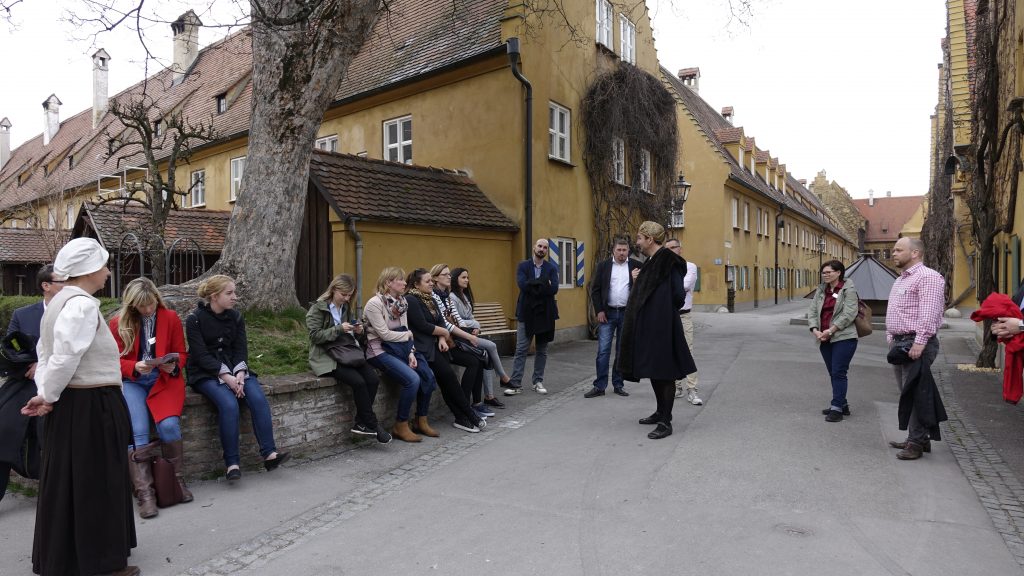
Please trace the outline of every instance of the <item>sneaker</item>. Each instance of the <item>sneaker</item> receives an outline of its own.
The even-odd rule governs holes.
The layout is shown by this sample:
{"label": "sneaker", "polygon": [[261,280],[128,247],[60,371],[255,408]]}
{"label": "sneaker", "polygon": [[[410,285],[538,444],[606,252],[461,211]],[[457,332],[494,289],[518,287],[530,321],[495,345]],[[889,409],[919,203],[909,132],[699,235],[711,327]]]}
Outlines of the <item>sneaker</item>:
{"label": "sneaker", "polygon": [[377,441],[381,444],[387,444],[391,442],[392,438],[390,433],[378,427],[376,434]]}
{"label": "sneaker", "polygon": [[839,422],[843,420],[843,416],[841,412],[834,410],[830,410],[826,416],[824,421],[832,423]]}
{"label": "sneaker", "polygon": [[516,387],[509,387],[504,389],[503,394],[507,396],[511,396],[521,394],[522,390],[521,385]]}
{"label": "sneaker", "polygon": [[[842,411],[842,415],[845,416],[850,416],[851,414],[849,405],[847,405],[843,407]],[[827,408],[822,410],[822,415],[828,415],[828,414],[831,409],[832,408]]]}
{"label": "sneaker", "polygon": [[684,390],[682,386],[676,386],[675,394],[675,398],[682,398],[684,395]]}
{"label": "sneaker", "polygon": [[473,405],[472,407],[475,412],[482,417],[492,417],[496,414],[488,408],[485,404],[481,402],[480,404]]}
{"label": "sneaker", "polygon": [[366,426],[362,424],[356,423],[351,430],[352,434],[373,436],[377,434],[377,431]]}
{"label": "sneaker", "polygon": [[693,405],[699,406],[703,405],[703,401],[698,395],[696,388],[691,388],[687,390],[686,400]]}
{"label": "sneaker", "polygon": [[238,481],[241,477],[241,473],[240,468],[236,467],[232,467],[227,470],[226,475],[226,479],[230,482]]}
{"label": "sneaker", "polygon": [[483,402],[486,405],[495,408],[504,409],[506,405],[496,398],[486,398]]}
{"label": "sneaker", "polygon": [[477,433],[480,431],[479,428],[467,422],[463,422],[458,420],[453,423],[453,427],[468,432],[473,433]]}
{"label": "sneaker", "polygon": [[538,382],[533,385],[533,388],[537,393],[542,394],[547,394],[547,391],[542,382]]}
{"label": "sneaker", "polygon": [[487,426],[487,420],[482,418],[478,420],[475,425],[479,430],[484,430]]}

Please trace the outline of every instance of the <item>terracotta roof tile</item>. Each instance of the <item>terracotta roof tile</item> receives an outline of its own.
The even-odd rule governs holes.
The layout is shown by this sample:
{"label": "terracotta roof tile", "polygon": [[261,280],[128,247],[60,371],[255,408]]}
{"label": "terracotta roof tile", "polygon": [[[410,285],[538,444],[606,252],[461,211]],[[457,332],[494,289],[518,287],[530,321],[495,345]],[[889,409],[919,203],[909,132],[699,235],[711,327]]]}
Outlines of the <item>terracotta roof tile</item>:
{"label": "terracotta roof tile", "polygon": [[865,242],[895,242],[898,238],[901,230],[925,200],[926,196],[920,195],[918,196],[902,196],[894,197],[886,196],[874,198],[874,206],[870,205],[869,199],[854,199],[853,203],[860,213],[867,221],[866,227]]}
{"label": "terracotta roof tile", "polygon": [[504,230],[518,230],[516,224],[497,208],[468,176],[447,170],[362,158],[350,155],[318,151],[314,152],[310,165],[310,179],[342,218],[353,216],[366,220],[415,224],[434,226]]}
{"label": "terracotta roof tile", "polygon": [[[46,263],[52,261],[53,255],[48,247],[49,243],[63,245],[64,240],[53,235],[62,233],[51,230],[0,228],[0,262],[7,263]],[[44,239],[43,234],[50,235]]]}
{"label": "terracotta roof tile", "polygon": [[[116,250],[123,235],[129,232],[138,233],[152,228],[151,218],[147,209],[135,203],[124,204],[116,202],[96,205],[90,203],[84,204],[74,231],[76,236],[91,235],[87,233],[86,227],[91,228],[98,240],[109,250]],[[200,209],[174,210],[169,214],[166,226],[164,242],[168,247],[177,240],[182,239],[194,240],[203,253],[219,253],[222,248],[231,212]]]}

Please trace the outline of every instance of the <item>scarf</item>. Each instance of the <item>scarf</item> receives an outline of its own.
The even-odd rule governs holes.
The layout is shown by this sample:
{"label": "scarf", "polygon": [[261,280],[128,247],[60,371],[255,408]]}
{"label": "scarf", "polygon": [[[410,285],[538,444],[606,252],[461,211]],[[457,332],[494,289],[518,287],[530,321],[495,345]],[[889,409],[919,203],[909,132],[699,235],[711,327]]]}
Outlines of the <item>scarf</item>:
{"label": "scarf", "polygon": [[432,316],[436,318],[440,316],[440,315],[433,297],[432,293],[425,293],[415,288],[408,290],[408,294],[413,295],[420,299]]}
{"label": "scarf", "polygon": [[407,301],[402,297],[395,298],[386,293],[381,295],[384,301],[386,310],[389,315],[391,320],[397,321],[401,319],[402,315],[406,313],[408,306]]}

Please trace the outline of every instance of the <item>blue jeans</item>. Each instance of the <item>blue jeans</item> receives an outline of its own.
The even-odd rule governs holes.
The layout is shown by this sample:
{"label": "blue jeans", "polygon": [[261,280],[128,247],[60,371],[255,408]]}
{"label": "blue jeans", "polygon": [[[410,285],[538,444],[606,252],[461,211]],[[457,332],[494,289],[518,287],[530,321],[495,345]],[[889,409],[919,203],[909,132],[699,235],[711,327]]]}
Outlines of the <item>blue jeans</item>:
{"label": "blue jeans", "polygon": [[[607,322],[598,325],[598,353],[596,361],[596,379],[593,386],[600,390],[605,390],[607,387],[613,337],[615,341],[615,348],[617,356],[621,345],[621,334],[624,311],[610,308],[605,313]],[[616,367],[612,367],[612,384],[615,389],[621,389],[624,384],[622,374]]]}
{"label": "blue jeans", "polygon": [[399,422],[409,420],[412,403],[415,399],[417,406],[416,416],[427,416],[432,392],[436,386],[434,376],[425,360],[419,352],[416,353],[417,363],[417,369],[411,368],[408,363],[387,352],[378,355],[367,359],[370,365],[378,369],[395,381],[401,386],[396,418]]}
{"label": "blue jeans", "polygon": [[820,344],[820,351],[830,376],[833,392],[833,396],[830,406],[831,410],[840,411],[847,406],[847,394],[848,384],[847,373],[858,344],[856,337],[836,342],[825,342]]}
{"label": "blue jeans", "polygon": [[[521,383],[525,372],[526,359],[532,337],[528,337],[526,333],[525,322],[519,320],[516,337],[516,347],[510,385],[515,388],[521,387]],[[533,385],[543,381],[545,366],[546,366],[548,342],[537,342],[532,381]]]}
{"label": "blue jeans", "polygon": [[[226,467],[240,464],[239,445],[239,427],[240,401],[228,386],[216,379],[210,378],[199,381],[194,388],[213,402],[218,412],[219,432],[223,450],[223,456]],[[243,390],[245,395],[243,399],[250,412],[254,434],[260,447],[260,454],[265,459],[277,450],[273,434],[271,409],[259,383],[255,377],[250,376],[244,380]]]}
{"label": "blue jeans", "polygon": [[[155,369],[148,374],[139,376],[137,380],[123,379],[123,392],[129,411],[133,433],[134,447],[139,450],[150,442],[150,415],[146,401],[151,389],[158,379],[159,369]],[[170,416],[156,423],[157,433],[161,441],[167,443],[182,440],[179,416]]]}

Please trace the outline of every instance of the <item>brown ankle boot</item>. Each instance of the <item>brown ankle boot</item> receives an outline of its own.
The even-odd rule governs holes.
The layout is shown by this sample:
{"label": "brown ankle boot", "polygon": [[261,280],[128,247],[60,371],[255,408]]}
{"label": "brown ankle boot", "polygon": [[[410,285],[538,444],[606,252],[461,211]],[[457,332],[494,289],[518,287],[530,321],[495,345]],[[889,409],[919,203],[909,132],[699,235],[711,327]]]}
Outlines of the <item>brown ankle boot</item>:
{"label": "brown ankle boot", "polygon": [[923,449],[921,445],[911,441],[907,441],[904,449],[897,453],[896,457],[901,460],[915,460],[921,458],[923,453]]}
{"label": "brown ankle boot", "polygon": [[416,416],[414,431],[426,436],[435,438],[440,436],[439,432],[431,427],[426,416]]}
{"label": "brown ankle boot", "polygon": [[[906,440],[901,442],[891,441],[889,442],[889,446],[893,448],[902,450],[906,449],[908,442]],[[931,448],[930,440],[925,440],[921,447],[922,451],[925,453],[931,453]]]}
{"label": "brown ankle boot", "polygon": [[184,503],[193,501],[194,497],[187,487],[183,475],[183,444],[182,440],[169,443],[163,443],[162,448],[163,457],[172,464],[176,480],[182,496],[181,501]]}
{"label": "brown ankle boot", "polygon": [[408,421],[396,421],[396,422],[392,430],[392,436],[406,442],[419,442],[423,439],[411,431]]}
{"label": "brown ankle boot", "polygon": [[138,450],[129,449],[129,472],[134,494],[137,500],[139,517],[145,519],[157,516],[158,512],[156,502],[152,469],[152,461],[155,457],[158,444],[153,442]]}

